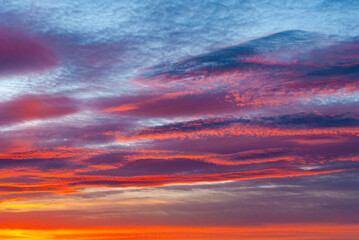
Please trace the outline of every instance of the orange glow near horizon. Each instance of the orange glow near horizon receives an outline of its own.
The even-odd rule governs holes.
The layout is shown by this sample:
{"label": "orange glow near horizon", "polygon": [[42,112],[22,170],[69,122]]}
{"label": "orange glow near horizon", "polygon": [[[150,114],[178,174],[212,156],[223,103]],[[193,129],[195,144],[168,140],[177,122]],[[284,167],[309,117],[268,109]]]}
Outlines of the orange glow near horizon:
{"label": "orange glow near horizon", "polygon": [[233,240],[237,239],[246,240],[254,239],[259,240],[314,240],[332,240],[336,239],[347,240],[356,240],[356,235],[359,234],[359,225],[315,225],[271,225],[265,226],[243,227],[193,227],[159,226],[126,226],[119,228],[91,228],[69,229],[4,229],[0,230],[0,238],[5,240],[12,239],[55,240],[65,240],[72,239],[76,240],[99,239],[127,239],[138,240],[142,239],[151,240],[163,239],[166,240],[170,239],[177,240],[207,240],[211,239],[222,240]]}

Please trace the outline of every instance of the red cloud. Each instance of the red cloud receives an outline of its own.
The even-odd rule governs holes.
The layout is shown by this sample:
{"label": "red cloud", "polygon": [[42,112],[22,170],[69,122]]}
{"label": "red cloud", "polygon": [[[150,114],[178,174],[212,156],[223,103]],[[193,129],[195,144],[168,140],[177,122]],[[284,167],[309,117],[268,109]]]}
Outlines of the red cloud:
{"label": "red cloud", "polygon": [[77,101],[66,97],[46,95],[24,95],[6,102],[0,103],[0,113],[1,117],[0,121],[0,125],[4,125],[16,123],[30,120],[51,118],[65,115],[73,113],[78,110]]}

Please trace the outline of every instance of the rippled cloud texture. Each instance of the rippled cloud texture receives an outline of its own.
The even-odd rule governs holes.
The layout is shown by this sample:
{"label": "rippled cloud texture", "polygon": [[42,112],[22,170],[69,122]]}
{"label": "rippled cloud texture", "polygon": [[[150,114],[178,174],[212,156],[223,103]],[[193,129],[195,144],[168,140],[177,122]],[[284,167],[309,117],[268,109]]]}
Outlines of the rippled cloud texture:
{"label": "rippled cloud texture", "polygon": [[0,11],[0,239],[292,239],[353,240],[359,237],[359,2],[334,0],[310,1],[186,1],[45,1],[2,1]]}

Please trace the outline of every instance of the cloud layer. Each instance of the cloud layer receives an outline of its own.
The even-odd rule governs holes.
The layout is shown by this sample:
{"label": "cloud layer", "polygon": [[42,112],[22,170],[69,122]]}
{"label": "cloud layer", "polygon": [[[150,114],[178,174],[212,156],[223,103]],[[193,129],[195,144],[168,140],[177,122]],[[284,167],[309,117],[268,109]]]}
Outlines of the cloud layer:
{"label": "cloud layer", "polygon": [[[147,236],[146,226],[170,231],[157,235],[167,239],[182,233],[184,239],[210,239],[210,233],[217,239],[237,239],[243,229],[252,233],[260,228],[258,239],[276,239],[280,228],[290,239],[292,230],[299,231],[296,239],[304,239],[308,236],[320,239],[347,239],[358,234],[359,128],[359,57],[358,4],[354,1],[306,1],[299,3],[287,1],[229,1],[185,1],[175,2],[153,1],[130,1],[35,3],[31,1],[14,1],[0,4],[0,52],[0,213],[6,220],[0,220],[0,236],[12,238],[11,231],[3,233],[1,229],[29,229],[26,234],[34,234],[33,230],[38,227],[49,239],[57,237],[44,229],[63,229],[66,237],[71,228],[78,238],[92,236],[96,226],[109,230],[109,237],[128,236],[116,230],[125,228],[132,233],[131,226],[141,226]],[[322,226],[317,233],[308,232],[312,226]],[[338,228],[337,235],[327,233],[331,228]],[[200,234],[198,227],[206,227]],[[229,228],[227,236],[222,228]],[[347,238],[348,231],[354,234]]]}

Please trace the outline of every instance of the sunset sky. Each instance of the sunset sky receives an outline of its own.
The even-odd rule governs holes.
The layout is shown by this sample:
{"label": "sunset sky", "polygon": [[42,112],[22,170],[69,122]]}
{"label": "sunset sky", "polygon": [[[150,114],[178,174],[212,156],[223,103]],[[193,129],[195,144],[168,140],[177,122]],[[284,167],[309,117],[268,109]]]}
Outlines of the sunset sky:
{"label": "sunset sky", "polygon": [[282,1],[278,0],[182,0],[177,1],[155,0],[84,1],[78,0],[2,0],[0,7],[0,239],[82,239],[170,239],[349,240],[359,240],[359,1],[327,0]]}

